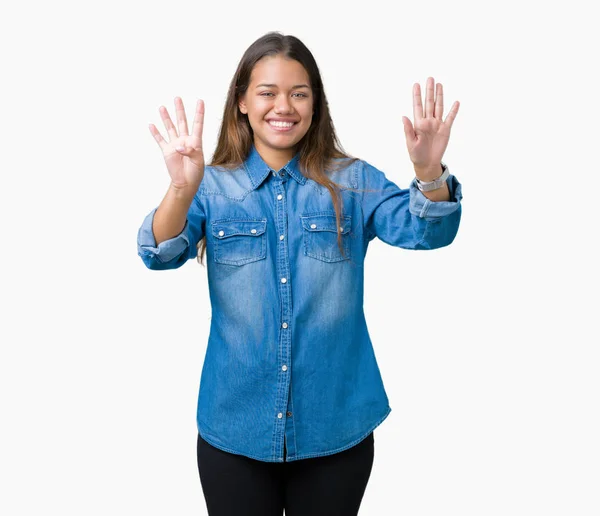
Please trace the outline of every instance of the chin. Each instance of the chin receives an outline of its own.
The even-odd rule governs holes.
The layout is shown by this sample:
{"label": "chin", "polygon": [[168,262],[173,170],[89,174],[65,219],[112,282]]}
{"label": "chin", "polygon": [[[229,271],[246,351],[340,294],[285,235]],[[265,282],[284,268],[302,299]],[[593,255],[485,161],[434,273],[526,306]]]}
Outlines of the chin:
{"label": "chin", "polygon": [[269,142],[269,145],[273,148],[279,150],[287,150],[295,148],[297,144],[297,142],[282,143],[276,142]]}
{"label": "chin", "polygon": [[266,136],[262,139],[270,144],[273,147],[282,149],[286,149],[296,145],[301,138],[296,138],[298,137],[291,138],[288,136],[280,135],[282,136],[264,135]]}

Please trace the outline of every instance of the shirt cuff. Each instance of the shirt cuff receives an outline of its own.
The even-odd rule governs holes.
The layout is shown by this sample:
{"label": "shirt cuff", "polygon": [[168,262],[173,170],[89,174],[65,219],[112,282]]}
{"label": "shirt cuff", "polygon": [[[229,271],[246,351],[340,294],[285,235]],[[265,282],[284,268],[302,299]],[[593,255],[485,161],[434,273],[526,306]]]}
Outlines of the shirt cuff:
{"label": "shirt cuff", "polygon": [[172,238],[162,241],[157,247],[152,228],[154,215],[158,207],[156,207],[146,216],[138,232],[138,254],[141,256],[145,255],[153,258],[162,263],[167,262],[180,255],[189,245],[189,240],[187,236],[188,223],[187,218],[184,227],[180,234]]}
{"label": "shirt cuff", "polygon": [[462,185],[454,175],[450,174],[446,181],[450,194],[450,201],[432,201],[423,194],[417,187],[416,178],[413,179],[410,185],[410,196],[409,209],[412,214],[428,220],[439,218],[451,214],[459,208],[462,197]]}

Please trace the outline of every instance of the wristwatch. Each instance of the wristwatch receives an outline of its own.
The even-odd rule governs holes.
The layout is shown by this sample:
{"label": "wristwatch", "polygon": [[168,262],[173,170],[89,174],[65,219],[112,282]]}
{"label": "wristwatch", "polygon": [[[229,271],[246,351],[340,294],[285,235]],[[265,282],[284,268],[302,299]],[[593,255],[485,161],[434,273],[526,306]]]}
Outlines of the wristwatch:
{"label": "wristwatch", "polygon": [[425,182],[421,181],[415,177],[417,186],[420,191],[424,192],[434,190],[441,187],[449,176],[449,169],[445,163],[441,162],[443,172],[441,176],[433,181]]}

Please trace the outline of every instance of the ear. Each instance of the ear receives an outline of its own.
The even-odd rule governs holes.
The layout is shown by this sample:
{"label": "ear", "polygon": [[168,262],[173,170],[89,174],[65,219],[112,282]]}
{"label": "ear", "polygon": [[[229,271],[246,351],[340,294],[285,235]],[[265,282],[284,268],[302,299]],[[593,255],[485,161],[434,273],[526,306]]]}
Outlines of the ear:
{"label": "ear", "polygon": [[248,112],[246,105],[246,104],[243,98],[240,98],[238,102],[238,106],[242,114],[247,114]]}

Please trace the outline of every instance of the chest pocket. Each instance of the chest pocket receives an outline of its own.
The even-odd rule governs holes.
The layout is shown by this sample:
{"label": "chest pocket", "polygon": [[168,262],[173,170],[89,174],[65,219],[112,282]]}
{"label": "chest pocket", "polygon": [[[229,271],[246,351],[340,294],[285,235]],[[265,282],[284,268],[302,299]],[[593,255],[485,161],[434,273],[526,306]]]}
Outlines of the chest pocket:
{"label": "chest pocket", "polygon": [[266,258],[266,219],[222,219],[212,222],[213,250],[213,258],[216,263],[239,266]]}
{"label": "chest pocket", "polygon": [[351,259],[350,233],[351,229],[351,215],[340,217],[341,244],[344,251],[344,255],[342,255],[338,246],[337,237],[337,228],[335,212],[327,213],[320,212],[313,214],[306,214],[301,216],[303,230],[304,250],[304,255],[326,262],[335,262],[345,260]]}

